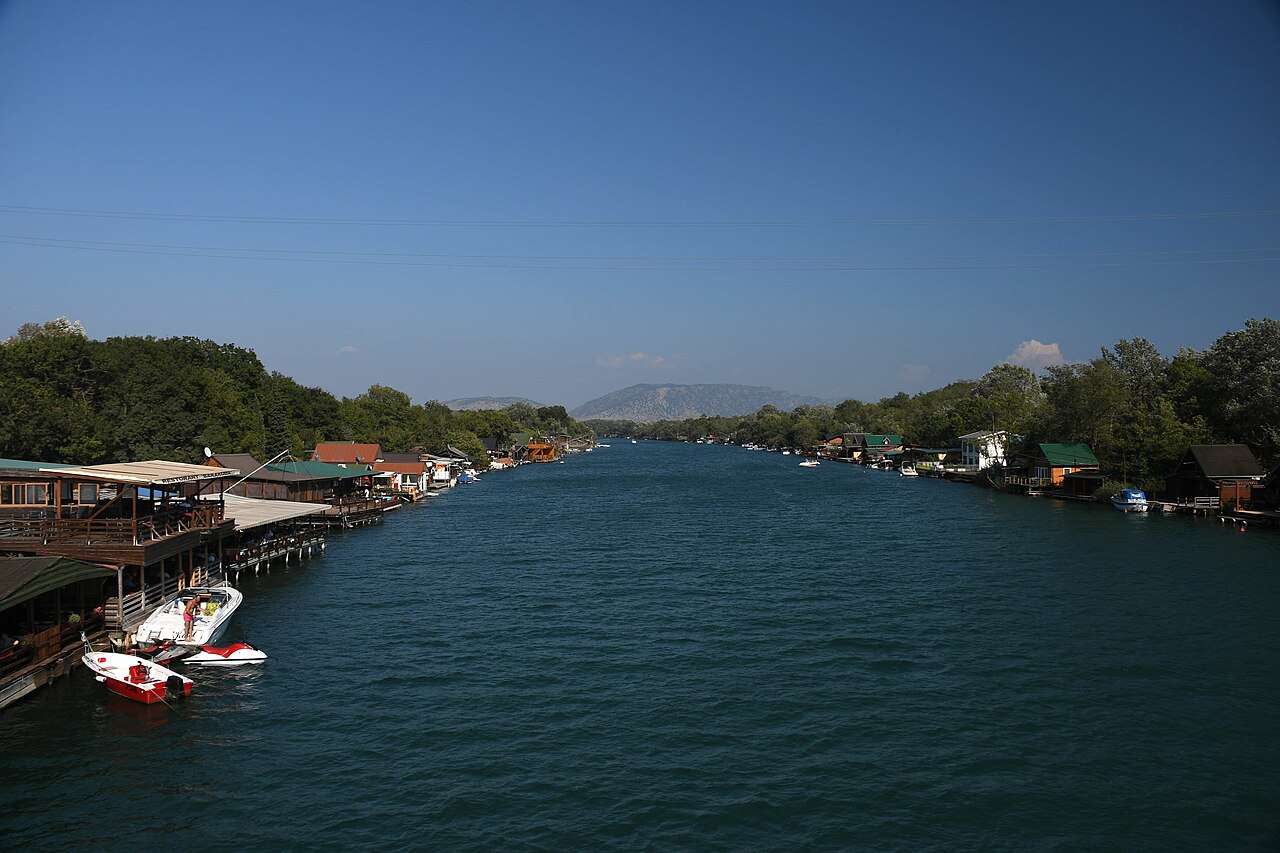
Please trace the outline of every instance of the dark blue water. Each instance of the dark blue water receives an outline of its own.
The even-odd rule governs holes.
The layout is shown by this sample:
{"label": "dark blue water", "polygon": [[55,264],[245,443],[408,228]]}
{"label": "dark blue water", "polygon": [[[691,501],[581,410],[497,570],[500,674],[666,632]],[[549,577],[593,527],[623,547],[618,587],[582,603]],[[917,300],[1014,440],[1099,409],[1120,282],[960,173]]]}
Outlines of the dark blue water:
{"label": "dark blue water", "polygon": [[28,849],[125,848],[181,849],[700,850],[1274,850],[1280,838],[1280,536],[1178,517],[1144,517],[837,465],[801,470],[795,458],[712,446],[621,442],[561,465],[525,466],[393,515],[384,526],[332,537],[327,556],[250,580],[228,639],[248,638],[273,656],[262,670],[199,671],[194,699],[176,711],[111,698],[82,670],[3,713],[1,846]]}

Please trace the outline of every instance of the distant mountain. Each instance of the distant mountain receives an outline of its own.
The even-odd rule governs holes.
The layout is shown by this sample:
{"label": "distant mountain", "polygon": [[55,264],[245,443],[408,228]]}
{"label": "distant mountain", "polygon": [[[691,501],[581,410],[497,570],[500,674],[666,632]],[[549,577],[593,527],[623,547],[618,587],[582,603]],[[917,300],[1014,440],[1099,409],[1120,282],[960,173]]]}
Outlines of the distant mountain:
{"label": "distant mountain", "polygon": [[819,405],[825,402],[818,398],[797,395],[764,387],[725,384],[669,385],[638,384],[586,402],[569,413],[575,420],[604,419],[629,420],[642,423],[663,420],[678,420],[707,415],[733,416],[751,414],[768,403],[785,412],[801,405]]}
{"label": "distant mountain", "polygon": [[465,410],[494,410],[501,409],[516,403],[524,403],[540,409],[544,404],[522,397],[469,397],[447,401],[443,404],[456,411]]}

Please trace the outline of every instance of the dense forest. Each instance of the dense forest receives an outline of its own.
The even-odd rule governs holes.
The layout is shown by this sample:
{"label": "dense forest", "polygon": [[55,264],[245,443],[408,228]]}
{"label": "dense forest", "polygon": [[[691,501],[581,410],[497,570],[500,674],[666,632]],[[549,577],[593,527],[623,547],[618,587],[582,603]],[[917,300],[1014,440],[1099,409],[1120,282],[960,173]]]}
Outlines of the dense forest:
{"label": "dense forest", "polygon": [[1013,364],[997,364],[983,376],[914,395],[901,393],[870,404],[850,399],[834,407],[801,405],[788,413],[768,405],[751,415],[656,422],[574,421],[561,405],[537,408],[521,402],[496,411],[453,411],[435,400],[415,405],[406,393],[377,384],[355,398],[339,398],[320,388],[306,387],[277,372],[268,372],[252,350],[195,338],[120,337],[97,341],[88,338],[79,324],[62,318],[42,324],[28,323],[0,345],[0,457],[85,464],[150,459],[199,462],[205,445],[219,452],[251,452],[265,459],[287,450],[300,459],[320,440],[375,441],[391,452],[417,447],[441,453],[450,445],[485,460],[481,439],[505,441],[513,431],[578,436],[592,433],[671,439],[716,435],[744,443],[810,448],[828,436],[849,432],[897,433],[916,446],[952,447],[964,433],[991,428],[1005,429],[1022,443],[1087,442],[1102,462],[1132,484],[1150,488],[1173,469],[1190,443],[1246,443],[1266,468],[1280,463],[1280,321],[1250,319],[1243,329],[1227,333],[1202,352],[1185,348],[1167,359],[1145,338],[1121,340],[1086,363],[1051,366],[1042,377]]}
{"label": "dense forest", "polygon": [[436,401],[414,404],[406,393],[377,384],[355,398],[339,398],[320,388],[306,387],[277,372],[268,372],[252,350],[195,338],[118,337],[100,341],[88,339],[80,323],[63,319],[24,325],[0,347],[0,457],[81,464],[157,459],[199,463],[206,445],[218,452],[250,452],[264,460],[287,450],[300,460],[320,441],[348,440],[379,443],[387,451],[405,451],[414,446],[440,454],[450,445],[488,464],[481,439],[492,438],[505,445],[513,432],[582,436],[590,433],[560,406],[538,408],[518,403],[499,411],[454,411]]}
{"label": "dense forest", "polygon": [[1129,483],[1153,490],[1174,469],[1189,445],[1199,443],[1241,443],[1249,446],[1267,470],[1280,462],[1280,321],[1250,319],[1242,330],[1226,333],[1203,351],[1184,349],[1167,359],[1145,338],[1123,339],[1088,362],[1050,366],[1043,377],[1015,364],[998,364],[978,379],[959,381],[913,396],[902,393],[871,403],[849,400],[837,406],[800,407],[786,413],[768,405],[745,417],[708,417],[643,424],[595,420],[585,421],[600,435],[627,435],[663,439],[693,438],[711,435],[771,446],[810,448],[828,436],[859,432],[902,435],[909,444],[927,447],[956,447],[960,435],[985,429],[1002,429],[1016,436],[1016,445],[1025,446],[1041,442],[1088,443],[1103,464]]}

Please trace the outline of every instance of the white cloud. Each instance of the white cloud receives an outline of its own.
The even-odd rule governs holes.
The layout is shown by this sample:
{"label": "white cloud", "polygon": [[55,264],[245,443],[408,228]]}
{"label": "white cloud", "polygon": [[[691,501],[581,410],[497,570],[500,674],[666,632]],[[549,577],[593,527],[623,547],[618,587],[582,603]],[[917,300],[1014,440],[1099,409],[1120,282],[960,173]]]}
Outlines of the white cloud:
{"label": "white cloud", "polygon": [[643,352],[634,352],[626,355],[603,355],[596,358],[597,365],[604,367],[615,368],[630,365],[640,364],[657,367],[665,365],[668,361],[666,357],[655,355],[649,355]]}
{"label": "white cloud", "polygon": [[1060,352],[1059,343],[1043,343],[1034,339],[1021,343],[1011,355],[1006,358],[1005,362],[1034,369],[1067,363]]}
{"label": "white cloud", "polygon": [[899,369],[898,374],[900,379],[908,383],[921,383],[928,375],[931,371],[927,365],[919,364],[903,364]]}
{"label": "white cloud", "polygon": [[342,354],[353,354],[361,351],[355,347],[351,345],[347,345],[340,348],[338,352]]}

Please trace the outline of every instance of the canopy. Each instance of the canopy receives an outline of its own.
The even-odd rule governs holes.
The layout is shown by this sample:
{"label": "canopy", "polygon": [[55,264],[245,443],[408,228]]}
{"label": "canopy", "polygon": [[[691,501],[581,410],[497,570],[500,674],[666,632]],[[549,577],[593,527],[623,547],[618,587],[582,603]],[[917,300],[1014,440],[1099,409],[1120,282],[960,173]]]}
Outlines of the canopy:
{"label": "canopy", "polygon": [[0,610],[31,600],[42,594],[82,580],[116,575],[116,570],[63,557],[0,557]]}
{"label": "canopy", "polygon": [[56,474],[60,477],[139,485],[154,484],[171,484],[223,478],[240,475],[237,469],[221,468],[160,460],[151,461],[54,468],[48,467],[40,469],[42,473]]}
{"label": "canopy", "polygon": [[322,504],[290,501],[254,499],[226,493],[223,497],[225,504],[224,514],[235,521],[235,530],[245,530],[276,523],[300,517],[324,512],[330,508],[328,504]]}

